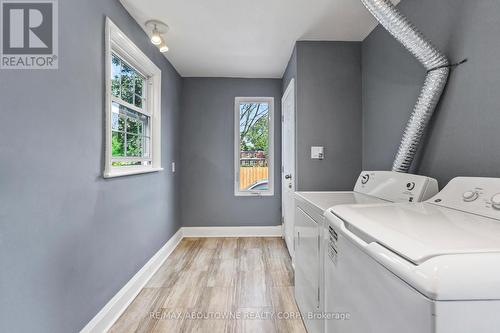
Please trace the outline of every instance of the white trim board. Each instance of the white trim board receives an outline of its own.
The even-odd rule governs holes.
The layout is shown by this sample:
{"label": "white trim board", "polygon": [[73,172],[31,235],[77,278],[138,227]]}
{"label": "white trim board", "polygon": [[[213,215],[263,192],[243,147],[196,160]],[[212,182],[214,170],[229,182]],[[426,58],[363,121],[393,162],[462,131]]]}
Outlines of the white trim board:
{"label": "white trim board", "polygon": [[252,237],[282,237],[282,225],[277,226],[243,227],[183,227],[183,237]]}
{"label": "white trim board", "polygon": [[180,228],[167,242],[128,282],[101,310],[79,333],[88,333],[107,332],[115,322],[132,302],[151,278],[175,249],[182,239],[182,228]]}
{"label": "white trim board", "polygon": [[107,332],[116,321],[132,302],[151,278],[175,249],[182,239],[188,237],[208,238],[211,237],[282,237],[282,225],[276,226],[246,227],[181,227],[167,242],[130,280],[99,312],[79,333],[96,333]]}

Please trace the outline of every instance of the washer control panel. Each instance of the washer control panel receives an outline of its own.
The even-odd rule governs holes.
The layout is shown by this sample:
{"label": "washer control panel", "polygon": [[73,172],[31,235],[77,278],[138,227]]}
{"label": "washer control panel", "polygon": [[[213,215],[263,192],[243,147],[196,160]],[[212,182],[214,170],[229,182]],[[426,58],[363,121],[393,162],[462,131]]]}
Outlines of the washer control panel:
{"label": "washer control panel", "polygon": [[428,177],[389,171],[363,171],[360,175],[354,189],[355,192],[366,194],[382,199],[393,202],[417,202],[424,201],[438,193],[438,185],[436,180]]}
{"label": "washer control panel", "polygon": [[500,219],[500,178],[463,177],[458,177],[451,180],[445,188],[434,197],[428,200],[428,202],[438,205],[463,211],[496,219]]}

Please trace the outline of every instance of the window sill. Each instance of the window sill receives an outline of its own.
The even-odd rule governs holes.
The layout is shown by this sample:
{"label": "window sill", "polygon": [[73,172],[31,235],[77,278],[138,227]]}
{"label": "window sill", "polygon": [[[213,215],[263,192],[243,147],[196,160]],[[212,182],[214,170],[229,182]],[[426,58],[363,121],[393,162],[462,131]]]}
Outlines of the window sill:
{"label": "window sill", "polygon": [[149,168],[139,169],[119,170],[115,170],[108,172],[104,173],[103,177],[107,179],[109,178],[113,178],[131,175],[142,174],[157,172],[165,170],[164,169],[160,167],[156,167],[158,168]]}

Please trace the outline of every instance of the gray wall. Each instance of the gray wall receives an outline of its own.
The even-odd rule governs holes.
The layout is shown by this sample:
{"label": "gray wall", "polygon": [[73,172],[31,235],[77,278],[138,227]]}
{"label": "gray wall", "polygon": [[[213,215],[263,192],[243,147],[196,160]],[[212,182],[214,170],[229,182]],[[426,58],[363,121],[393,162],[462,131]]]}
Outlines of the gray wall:
{"label": "gray wall", "polygon": [[[181,79],[175,70],[149,41],[147,37],[116,0],[91,1],[59,0],[59,33],[60,57],[59,70],[0,71],[0,130],[2,141],[0,150],[0,332],[78,332],[125,284],[180,227],[176,198],[176,179],[169,171],[169,162],[178,158],[178,131]],[[105,180],[101,176],[103,168],[104,112],[104,24],[106,14],[162,69],[162,131],[164,172]]]}
{"label": "gray wall", "polygon": [[[279,172],[281,164],[281,130],[280,126],[281,102],[281,89],[282,81],[277,79],[184,78],[183,82],[181,128],[182,151],[180,169],[180,186],[182,221],[184,226],[274,226],[280,224],[281,186]],[[238,97],[275,97],[275,195],[271,197],[234,197],[234,98]]]}
{"label": "gray wall", "polygon": [[291,56],[284,73],[283,75],[282,82],[282,93],[283,95],[285,91],[289,84],[292,79],[296,79],[297,73],[297,48],[294,46]]}
{"label": "gray wall", "polygon": [[[352,190],[356,179],[361,171],[361,82],[361,44],[357,42],[297,42],[297,60],[292,59],[287,76],[293,76],[294,64],[296,60],[296,126],[297,186],[298,190]],[[325,146],[325,160],[310,160],[310,146]]]}
{"label": "gray wall", "polygon": [[[500,155],[498,151],[500,115],[499,107],[500,103],[500,45],[497,41],[500,34],[500,2],[496,0],[467,1],[463,0],[405,0],[398,6],[433,43],[446,53],[453,62],[467,57],[470,61],[453,71],[424,145],[421,150],[420,159],[416,161],[415,171],[437,178],[442,186],[455,176],[485,176],[500,177]],[[423,83],[425,71],[410,55],[379,26],[363,43],[363,168],[368,169],[390,169],[405,124]]]}

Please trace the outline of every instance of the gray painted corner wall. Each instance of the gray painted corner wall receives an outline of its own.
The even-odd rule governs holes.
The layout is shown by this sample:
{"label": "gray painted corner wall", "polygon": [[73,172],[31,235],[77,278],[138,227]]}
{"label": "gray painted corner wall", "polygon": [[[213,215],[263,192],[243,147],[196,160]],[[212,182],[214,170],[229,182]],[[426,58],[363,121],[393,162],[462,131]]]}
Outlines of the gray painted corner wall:
{"label": "gray painted corner wall", "polygon": [[[183,150],[181,155],[180,172],[180,189],[182,220],[184,226],[274,226],[281,224],[281,186],[280,177],[281,155],[281,129],[280,122],[282,81],[278,79],[242,79],[220,78],[184,78],[183,82],[181,128],[181,139]],[[234,107],[235,97],[246,97],[274,97],[275,127],[275,157],[274,161],[275,193],[274,197],[234,197]]]}
{"label": "gray painted corner wall", "polygon": [[[500,34],[500,2],[493,0],[468,1],[464,0],[403,0],[399,7],[422,32],[454,62],[468,57],[469,62],[452,71],[449,82],[433,120],[426,139],[414,168],[416,172],[437,178],[442,187],[454,176],[477,176],[500,177],[500,155],[498,151],[500,115],[499,109],[500,73],[500,44],[495,42]],[[422,67],[381,27],[377,27],[363,42],[363,165],[365,169],[390,169],[405,124],[418,95],[425,73]]]}
{"label": "gray painted corner wall", "polygon": [[[175,70],[149,41],[145,34],[116,0],[91,1],[59,0],[59,31],[60,61],[58,70],[0,71],[0,131],[2,138],[0,149],[0,332],[77,332],[98,312],[180,227],[176,177],[168,171],[170,162],[179,158],[178,142],[181,78]],[[104,134],[104,24],[106,14],[162,69],[162,162],[166,169],[162,172],[106,180],[102,179]]]}
{"label": "gray painted corner wall", "polygon": [[[361,97],[361,42],[317,42],[301,41],[296,43],[296,60],[291,61],[288,76],[292,76],[296,61],[296,128],[297,188],[302,191],[309,190],[352,190],[356,180],[361,170],[361,116],[362,112]],[[325,146],[325,160],[310,160],[310,146]]]}

